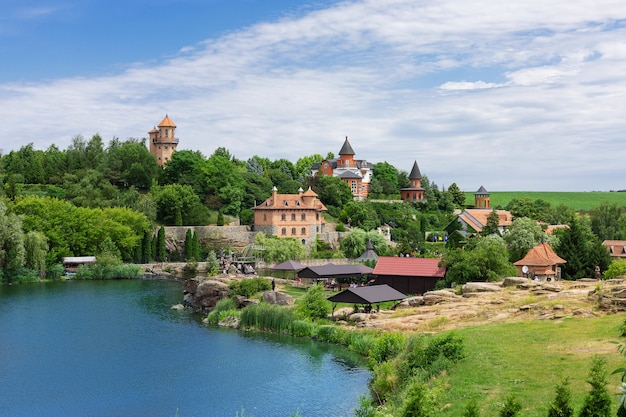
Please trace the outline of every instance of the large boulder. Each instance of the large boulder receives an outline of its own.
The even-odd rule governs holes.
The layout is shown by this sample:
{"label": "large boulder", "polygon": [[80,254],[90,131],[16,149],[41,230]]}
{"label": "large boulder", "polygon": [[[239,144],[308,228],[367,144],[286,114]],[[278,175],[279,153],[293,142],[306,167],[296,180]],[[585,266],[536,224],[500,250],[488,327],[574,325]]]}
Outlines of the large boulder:
{"label": "large boulder", "polygon": [[215,280],[204,280],[199,283],[195,289],[195,291],[192,296],[191,307],[196,308],[200,308],[204,312],[212,310],[221,299],[228,297],[230,289],[226,283]]}
{"label": "large boulder", "polygon": [[504,290],[500,284],[485,282],[468,282],[462,286],[462,293],[465,294],[471,293],[494,292],[498,292]]}
{"label": "large boulder", "polygon": [[423,298],[425,305],[431,305],[438,304],[443,302],[452,301],[459,301],[463,298],[451,290],[434,290],[436,291],[431,291],[424,293]]}
{"label": "large boulder", "polygon": [[503,288],[504,287],[519,287],[517,286],[528,284],[526,283],[533,282],[528,279],[529,278],[521,277],[505,277],[502,283]]}
{"label": "large boulder", "polygon": [[292,305],[296,302],[293,297],[287,294],[282,293],[277,291],[265,291],[263,294],[263,301],[270,304],[283,305],[283,306]]}

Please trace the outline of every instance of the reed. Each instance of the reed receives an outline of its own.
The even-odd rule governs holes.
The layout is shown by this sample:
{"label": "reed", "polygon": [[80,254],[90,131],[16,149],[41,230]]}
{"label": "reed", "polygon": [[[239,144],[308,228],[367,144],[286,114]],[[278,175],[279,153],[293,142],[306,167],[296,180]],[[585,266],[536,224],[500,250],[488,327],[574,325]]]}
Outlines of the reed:
{"label": "reed", "polygon": [[241,317],[240,326],[246,328],[254,328],[259,330],[270,331],[280,333],[289,333],[292,323],[296,320],[296,316],[291,308],[286,308],[281,306],[264,303],[260,303],[256,305],[251,305],[245,308],[241,312]]}

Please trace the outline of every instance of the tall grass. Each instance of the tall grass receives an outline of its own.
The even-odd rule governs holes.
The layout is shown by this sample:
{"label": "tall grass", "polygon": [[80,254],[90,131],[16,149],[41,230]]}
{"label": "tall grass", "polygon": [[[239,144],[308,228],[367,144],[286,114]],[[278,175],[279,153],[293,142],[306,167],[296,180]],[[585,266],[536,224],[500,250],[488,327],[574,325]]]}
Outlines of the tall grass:
{"label": "tall grass", "polygon": [[254,328],[260,330],[281,333],[289,333],[292,324],[297,318],[293,309],[265,303],[260,303],[255,305],[251,305],[243,309],[241,313],[241,319],[240,326],[246,328]]}

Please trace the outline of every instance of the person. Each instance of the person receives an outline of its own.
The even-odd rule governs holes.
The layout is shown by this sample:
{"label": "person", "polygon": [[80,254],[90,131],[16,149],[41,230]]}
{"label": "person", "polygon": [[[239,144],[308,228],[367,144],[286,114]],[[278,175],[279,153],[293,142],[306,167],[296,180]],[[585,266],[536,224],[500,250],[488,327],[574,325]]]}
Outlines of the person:
{"label": "person", "polygon": [[271,285],[272,289],[272,291],[275,291],[276,283],[275,284],[275,279],[272,279]]}

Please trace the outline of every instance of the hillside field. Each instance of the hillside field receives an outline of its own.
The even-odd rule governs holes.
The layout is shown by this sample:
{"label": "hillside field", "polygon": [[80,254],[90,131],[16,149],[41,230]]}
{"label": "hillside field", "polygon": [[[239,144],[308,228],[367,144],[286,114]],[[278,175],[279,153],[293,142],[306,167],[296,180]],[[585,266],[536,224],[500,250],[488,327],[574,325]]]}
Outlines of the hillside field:
{"label": "hillside field", "polygon": [[[544,200],[554,207],[562,204],[576,211],[587,211],[600,205],[605,202],[611,204],[615,203],[621,206],[626,206],[626,192],[538,192],[532,191],[528,192],[522,191],[503,191],[501,192],[490,192],[491,207],[496,208],[504,208],[511,200],[516,199]],[[473,205],[474,199],[474,192],[465,192],[467,205]]]}

